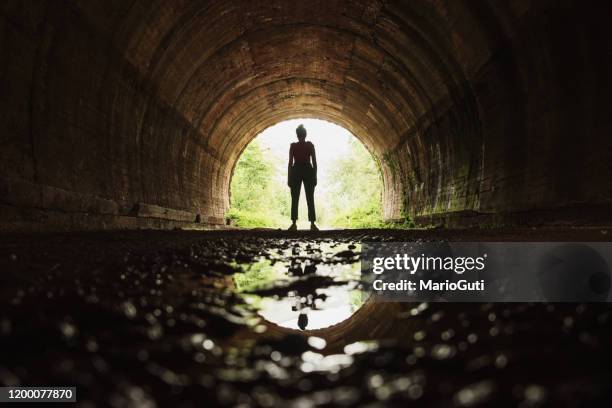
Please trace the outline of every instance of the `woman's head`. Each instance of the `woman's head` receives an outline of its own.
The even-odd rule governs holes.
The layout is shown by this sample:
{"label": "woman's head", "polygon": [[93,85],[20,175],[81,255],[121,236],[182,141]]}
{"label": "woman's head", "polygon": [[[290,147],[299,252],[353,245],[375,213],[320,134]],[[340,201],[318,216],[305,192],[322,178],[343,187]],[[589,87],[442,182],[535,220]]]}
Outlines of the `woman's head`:
{"label": "woman's head", "polygon": [[305,330],[308,325],[308,317],[306,313],[300,313],[298,317],[298,326],[301,330]]}
{"label": "woman's head", "polygon": [[305,140],[307,133],[306,129],[305,128],[301,123],[296,129],[297,138],[301,141]]}

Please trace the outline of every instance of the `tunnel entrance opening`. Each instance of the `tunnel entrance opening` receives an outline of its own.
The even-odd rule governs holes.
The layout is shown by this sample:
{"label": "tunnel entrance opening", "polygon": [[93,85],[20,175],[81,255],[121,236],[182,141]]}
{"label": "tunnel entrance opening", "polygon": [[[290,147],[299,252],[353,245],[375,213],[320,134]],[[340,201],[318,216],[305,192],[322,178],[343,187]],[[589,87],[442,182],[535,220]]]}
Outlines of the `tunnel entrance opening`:
{"label": "tunnel entrance opening", "polygon": [[[384,226],[382,204],[383,181],[380,165],[358,138],[345,128],[324,120],[303,118],[284,121],[267,128],[251,141],[242,152],[234,168],[230,184],[231,205],[226,215],[226,222],[239,227],[254,227],[287,228],[291,222],[291,196],[288,184],[287,166],[290,144],[297,141],[296,128],[303,124],[307,131],[306,141],[314,144],[317,164],[317,181],[314,196],[317,224],[324,229],[344,228],[372,228]],[[301,187],[297,225],[300,230],[309,227],[305,191]]]}

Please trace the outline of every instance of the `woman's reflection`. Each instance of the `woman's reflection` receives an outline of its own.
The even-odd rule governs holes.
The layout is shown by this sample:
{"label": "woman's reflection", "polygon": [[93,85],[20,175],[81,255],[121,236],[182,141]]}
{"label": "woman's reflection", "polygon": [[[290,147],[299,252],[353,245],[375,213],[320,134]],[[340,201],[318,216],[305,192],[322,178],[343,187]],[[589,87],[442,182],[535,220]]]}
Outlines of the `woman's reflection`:
{"label": "woman's reflection", "polygon": [[[291,310],[300,312],[298,319],[298,326],[301,330],[305,330],[308,325],[308,310],[318,310],[317,305],[317,301],[324,302],[328,296],[316,293],[317,287],[304,287],[290,292],[289,296],[291,300]],[[293,259],[289,267],[289,274],[295,276],[304,276],[316,274],[317,269],[315,263],[311,260],[305,260],[303,263],[299,260]]]}

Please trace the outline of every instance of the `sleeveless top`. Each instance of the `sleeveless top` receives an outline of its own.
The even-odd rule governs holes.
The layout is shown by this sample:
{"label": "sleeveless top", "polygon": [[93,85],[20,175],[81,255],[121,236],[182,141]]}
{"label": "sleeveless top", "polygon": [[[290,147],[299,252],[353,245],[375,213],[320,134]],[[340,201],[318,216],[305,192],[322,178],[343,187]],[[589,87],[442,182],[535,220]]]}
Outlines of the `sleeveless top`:
{"label": "sleeveless top", "polygon": [[310,142],[306,142],[302,143],[296,142],[298,143],[292,143],[290,149],[292,150],[295,164],[308,164],[309,162],[310,156],[313,150],[313,144]]}

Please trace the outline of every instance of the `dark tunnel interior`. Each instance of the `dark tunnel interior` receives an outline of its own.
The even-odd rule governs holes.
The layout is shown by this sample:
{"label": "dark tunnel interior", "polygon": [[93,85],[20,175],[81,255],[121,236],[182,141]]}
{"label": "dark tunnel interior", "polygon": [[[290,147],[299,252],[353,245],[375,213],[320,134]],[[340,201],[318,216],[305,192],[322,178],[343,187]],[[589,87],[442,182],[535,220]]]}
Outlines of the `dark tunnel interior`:
{"label": "dark tunnel interior", "polygon": [[[379,302],[373,295],[352,308],[351,316],[324,328],[297,330],[262,318],[246,293],[283,299],[291,289],[306,296],[335,285],[348,285],[320,272],[358,264],[362,242],[541,242],[607,242],[612,221],[612,47],[609,40],[612,8],[608,2],[560,0],[303,0],[299,1],[193,0],[7,0],[0,3],[0,350],[0,386],[75,386],[79,405],[90,407],[298,406],[425,406],[448,407],[505,406],[609,406],[612,400],[609,371],[612,310],[604,303],[525,303]],[[346,128],[366,146],[381,167],[383,216],[389,223],[411,221],[416,228],[321,231],[317,233],[238,229],[226,226],[232,172],[244,148],[263,130],[281,121],[299,118],[323,119]],[[289,284],[242,291],[235,275],[262,262],[283,264]],[[319,275],[295,276],[294,260],[319,267]]]}
{"label": "dark tunnel interior", "polygon": [[294,117],[316,117],[340,124],[357,136],[381,162],[384,175],[384,215],[388,220],[409,216],[424,224],[467,225],[533,223],[537,217],[546,223],[573,222],[596,224],[610,213],[611,186],[609,136],[610,55],[606,12],[572,2],[338,1],[269,2],[65,1],[61,7],[44,1],[6,1],[2,7],[3,134],[1,155],[2,229],[12,231],[117,229],[190,227],[198,218],[204,226],[222,225],[228,205],[231,170],[244,146],[267,126]]}

